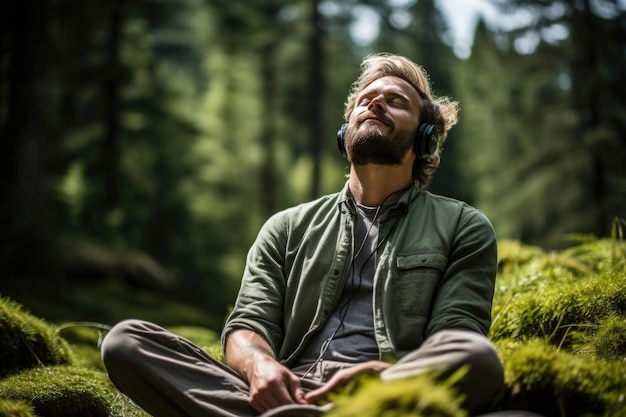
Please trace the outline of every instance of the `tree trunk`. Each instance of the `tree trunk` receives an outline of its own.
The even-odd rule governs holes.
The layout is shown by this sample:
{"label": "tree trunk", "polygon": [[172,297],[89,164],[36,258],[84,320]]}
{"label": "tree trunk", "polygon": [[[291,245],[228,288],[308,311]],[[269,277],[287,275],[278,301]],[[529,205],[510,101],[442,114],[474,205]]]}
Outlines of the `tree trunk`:
{"label": "tree trunk", "polygon": [[265,154],[261,168],[260,182],[261,198],[261,205],[264,216],[268,217],[276,210],[276,175],[275,146],[276,128],[275,117],[276,103],[275,48],[273,44],[267,44],[261,48],[261,73],[262,95],[263,99],[261,121],[262,119],[261,136],[260,141]]}
{"label": "tree trunk", "polygon": [[[601,118],[603,104],[600,98],[602,86],[600,81],[599,48],[595,41],[597,30],[594,23],[594,17],[589,0],[569,4],[573,11],[572,20],[572,36],[574,43],[572,62],[574,106],[580,116],[580,132],[587,132],[597,131],[603,122]],[[602,153],[603,143],[593,141],[595,143],[580,145],[589,147],[590,168],[588,186],[590,200],[586,202],[588,212],[594,217],[593,225],[595,234],[600,235],[610,227],[609,221],[604,210],[606,199],[606,190],[607,180]]]}
{"label": "tree trunk", "polygon": [[49,14],[49,0],[11,1],[6,16],[8,27],[3,30],[3,43],[8,45],[8,97],[6,103],[6,124],[2,133],[3,141],[3,150],[1,159],[2,171],[1,209],[2,224],[7,225],[3,233],[1,255],[8,258],[1,263],[5,266],[11,264],[12,268],[31,268],[38,263],[34,261],[45,251],[45,240],[46,212],[44,203],[42,182],[43,168],[42,146],[46,130],[46,122],[45,111],[47,102],[46,73],[47,64],[46,43]]}
{"label": "tree trunk", "polygon": [[308,102],[310,107],[308,112],[309,116],[309,143],[310,153],[312,160],[312,173],[310,193],[310,198],[313,199],[320,195],[321,191],[321,172],[323,141],[323,118],[322,114],[323,86],[323,68],[322,33],[320,26],[320,21],[321,17],[318,11],[318,6],[319,0],[311,0],[310,7],[309,60],[309,72],[308,76],[309,92]]}
{"label": "tree trunk", "polygon": [[104,197],[105,207],[110,210],[116,207],[119,203],[120,194],[119,165],[120,154],[119,135],[120,89],[119,51],[120,47],[124,0],[113,0],[111,4],[112,9],[109,22],[109,33],[106,50],[106,59],[105,76],[103,86],[104,116],[105,128],[103,147],[103,165],[105,177],[105,193]]}

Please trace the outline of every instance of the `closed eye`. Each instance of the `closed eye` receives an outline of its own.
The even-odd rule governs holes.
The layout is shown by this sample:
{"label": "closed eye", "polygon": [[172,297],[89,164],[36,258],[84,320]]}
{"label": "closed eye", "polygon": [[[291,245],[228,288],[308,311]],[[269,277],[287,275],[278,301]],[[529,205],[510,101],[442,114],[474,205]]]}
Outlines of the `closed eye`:
{"label": "closed eye", "polygon": [[387,99],[388,103],[394,106],[401,107],[406,107],[410,106],[410,104],[409,99],[405,96],[406,95],[391,93]]}
{"label": "closed eye", "polygon": [[389,104],[393,106],[400,107],[407,107],[407,103],[403,100],[399,98],[395,98],[393,99],[388,101]]}

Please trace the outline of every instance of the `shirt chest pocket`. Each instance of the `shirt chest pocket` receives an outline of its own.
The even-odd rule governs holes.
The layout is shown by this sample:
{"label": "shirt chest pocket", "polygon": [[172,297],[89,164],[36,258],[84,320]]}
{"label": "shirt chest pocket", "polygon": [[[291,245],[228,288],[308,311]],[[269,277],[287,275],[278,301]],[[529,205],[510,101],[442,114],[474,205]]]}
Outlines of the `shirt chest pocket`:
{"label": "shirt chest pocket", "polygon": [[444,254],[436,252],[421,252],[411,254],[401,255],[397,255],[398,285],[396,289],[396,295],[399,307],[402,313],[412,317],[427,317],[440,279],[445,271],[447,264],[447,258]]}

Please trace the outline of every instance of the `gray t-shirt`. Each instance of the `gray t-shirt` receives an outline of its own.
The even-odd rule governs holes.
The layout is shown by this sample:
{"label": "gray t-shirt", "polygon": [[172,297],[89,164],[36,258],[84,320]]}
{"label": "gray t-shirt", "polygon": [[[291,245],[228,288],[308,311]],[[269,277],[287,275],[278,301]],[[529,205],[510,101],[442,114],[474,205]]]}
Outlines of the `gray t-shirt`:
{"label": "gray t-shirt", "polygon": [[384,208],[368,207],[357,205],[357,213],[354,233],[355,251],[351,267],[352,271],[346,283],[337,307],[320,332],[315,334],[298,360],[298,365],[312,364],[321,359],[353,363],[379,359],[380,355],[374,332],[373,301],[373,278],[377,261],[376,254],[379,233],[378,226],[378,220]]}

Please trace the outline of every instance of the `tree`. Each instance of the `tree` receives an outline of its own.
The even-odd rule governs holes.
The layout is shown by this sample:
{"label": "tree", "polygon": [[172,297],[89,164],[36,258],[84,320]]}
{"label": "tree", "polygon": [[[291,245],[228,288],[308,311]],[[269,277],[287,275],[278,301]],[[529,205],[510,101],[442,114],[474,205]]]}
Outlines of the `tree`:
{"label": "tree", "polygon": [[511,150],[525,133],[517,127],[516,122],[519,112],[513,118],[513,84],[517,78],[509,57],[495,45],[493,37],[483,22],[479,22],[475,35],[471,57],[458,63],[454,70],[455,89],[461,108],[459,124],[456,128],[456,143],[450,145],[456,151],[458,172],[462,173],[461,185],[469,202],[484,210],[495,225],[499,234],[508,235],[517,231],[515,222],[506,220],[511,218],[511,213],[504,211],[502,205],[503,195],[514,180],[507,175],[503,166],[509,166],[514,154]]}
{"label": "tree", "polygon": [[[573,231],[606,234],[612,217],[620,215],[626,202],[624,195],[624,169],[618,162],[626,157],[626,144],[622,139],[624,135],[624,87],[621,79],[626,63],[623,52],[624,38],[622,23],[626,12],[614,1],[597,2],[589,1],[566,1],[552,2],[533,0],[519,0],[506,3],[495,2],[504,12],[511,13],[526,9],[533,18],[529,23],[510,33],[500,33],[510,40],[510,46],[530,35],[539,41],[536,51],[519,62],[535,62],[526,66],[527,71],[520,73],[524,80],[537,79],[537,72],[549,76],[536,92],[534,106],[538,111],[528,113],[524,127],[535,132],[533,145],[536,149],[534,161],[527,152],[526,162],[518,166],[518,177],[523,179],[518,190],[525,188],[543,199],[537,202],[534,219],[527,219],[526,226],[519,226],[528,240],[542,240],[552,246],[556,244],[554,236]],[[555,30],[569,32],[570,36],[562,39],[551,37]],[[519,91],[528,90],[520,85]]]}
{"label": "tree", "polygon": [[3,108],[0,129],[2,135],[3,149],[1,160],[2,172],[1,178],[0,217],[7,226],[0,243],[0,263],[4,267],[33,269],[47,249],[46,219],[47,215],[44,192],[45,137],[47,133],[47,115],[45,110],[48,103],[47,63],[47,31],[51,4],[46,0],[34,0],[19,2],[3,2],[2,33],[2,60],[8,64],[8,71],[3,75],[1,91],[7,93],[1,98]]}
{"label": "tree", "polygon": [[310,198],[312,199],[318,197],[321,193],[321,176],[323,147],[321,141],[324,136],[322,127],[324,123],[322,111],[323,103],[323,93],[325,85],[323,68],[325,63],[324,58],[325,56],[322,47],[323,40],[322,17],[319,11],[319,0],[309,0],[309,12],[308,55],[309,67],[307,78],[309,102],[308,109],[309,117],[308,122],[310,155],[313,162],[311,177]]}
{"label": "tree", "polygon": [[[454,55],[449,45],[444,42],[445,36],[449,29],[445,20],[433,0],[416,2],[410,9],[415,19],[403,34],[410,58],[415,55],[415,61],[421,64],[428,71],[434,95],[451,96],[454,101],[461,98],[455,96],[457,92],[454,81],[456,76],[454,69],[463,63]],[[472,196],[467,191],[472,185],[460,182],[462,166],[466,161],[461,142],[470,139],[460,134],[458,127],[452,129],[444,145],[444,150],[441,155],[441,166],[435,174],[435,178],[430,188],[433,192],[466,200]],[[463,122],[463,109],[467,101],[462,100],[460,117]]]}

